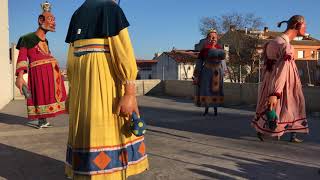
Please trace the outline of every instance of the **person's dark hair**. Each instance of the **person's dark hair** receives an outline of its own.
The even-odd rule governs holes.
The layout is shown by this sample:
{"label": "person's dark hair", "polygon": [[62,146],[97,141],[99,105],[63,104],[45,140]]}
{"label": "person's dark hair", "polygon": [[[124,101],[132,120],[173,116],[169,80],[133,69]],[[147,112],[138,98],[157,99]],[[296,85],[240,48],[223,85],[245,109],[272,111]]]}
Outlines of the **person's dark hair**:
{"label": "person's dark hair", "polygon": [[305,18],[303,16],[299,15],[295,15],[293,16],[287,21],[283,21],[279,22],[277,26],[280,28],[283,23],[287,23],[287,29],[296,29],[300,28],[302,24],[305,20]]}
{"label": "person's dark hair", "polygon": [[44,21],[45,20],[45,16],[41,14],[41,15],[38,16],[38,25],[40,25],[39,21],[40,19]]}

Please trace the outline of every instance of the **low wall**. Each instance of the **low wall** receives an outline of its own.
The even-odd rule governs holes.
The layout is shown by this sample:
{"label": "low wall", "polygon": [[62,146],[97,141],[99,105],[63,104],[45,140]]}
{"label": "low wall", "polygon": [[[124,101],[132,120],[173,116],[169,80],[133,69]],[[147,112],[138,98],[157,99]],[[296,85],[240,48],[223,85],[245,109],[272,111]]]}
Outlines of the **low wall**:
{"label": "low wall", "polygon": [[[258,95],[258,83],[224,83],[225,103],[226,106],[231,105],[243,104],[252,105],[256,104]],[[170,96],[183,97],[192,98],[194,91],[194,86],[192,85],[192,81],[168,80],[167,79],[164,83],[165,94]],[[303,87],[303,90],[306,102],[306,108],[308,112],[320,112],[320,87]]]}
{"label": "low wall", "polygon": [[[194,94],[194,86],[192,85],[192,81],[171,80],[162,81],[158,79],[156,80],[136,80],[136,90],[138,96],[149,95],[167,95],[171,96],[188,98],[192,98]],[[258,93],[258,83],[224,83],[225,102],[225,106],[246,104],[247,105],[255,105],[257,101]],[[320,112],[320,102],[319,104],[320,96],[320,87],[303,87],[303,91],[305,96],[306,102],[306,108],[308,112]],[[68,93],[68,83],[69,82],[65,81],[66,89]],[[17,97],[24,98],[21,95]]]}
{"label": "low wall", "polygon": [[164,93],[164,84],[160,79],[156,79],[154,80],[136,80],[136,91],[138,96],[147,95],[163,95]]}
{"label": "low wall", "polygon": [[[164,84],[161,80],[157,79],[155,80],[136,80],[136,91],[138,96],[149,95],[163,95],[164,90],[163,85]],[[68,87],[68,81],[65,81],[65,85],[67,93],[68,93],[69,88]]]}

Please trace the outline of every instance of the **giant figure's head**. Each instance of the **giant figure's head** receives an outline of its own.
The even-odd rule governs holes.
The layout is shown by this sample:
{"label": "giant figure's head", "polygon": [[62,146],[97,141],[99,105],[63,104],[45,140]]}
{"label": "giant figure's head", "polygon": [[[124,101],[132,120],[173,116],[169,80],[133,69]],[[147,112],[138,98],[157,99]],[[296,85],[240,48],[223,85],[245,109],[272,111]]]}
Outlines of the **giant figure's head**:
{"label": "giant figure's head", "polygon": [[207,33],[207,39],[210,44],[216,45],[218,41],[218,35],[216,30],[212,29],[210,29]]}
{"label": "giant figure's head", "polygon": [[306,25],[305,18],[303,16],[299,15],[295,15],[293,16],[287,21],[283,21],[279,23],[278,22],[278,27],[281,27],[282,22],[283,23],[287,23],[287,30],[295,30],[297,32],[297,36],[304,36],[306,32]]}
{"label": "giant figure's head", "polygon": [[39,15],[38,20],[39,27],[45,31],[48,31],[55,32],[56,23],[55,22],[55,18],[53,14],[51,12],[51,4],[46,1],[45,3],[41,4],[42,10],[43,8],[43,13]]}

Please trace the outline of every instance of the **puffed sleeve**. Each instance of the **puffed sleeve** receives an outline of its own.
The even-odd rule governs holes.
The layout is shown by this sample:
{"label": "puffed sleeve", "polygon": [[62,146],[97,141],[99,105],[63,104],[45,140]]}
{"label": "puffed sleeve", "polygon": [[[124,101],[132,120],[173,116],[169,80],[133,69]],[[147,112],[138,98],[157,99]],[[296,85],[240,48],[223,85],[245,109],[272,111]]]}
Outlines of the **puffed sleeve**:
{"label": "puffed sleeve", "polygon": [[73,67],[74,61],[74,48],[72,44],[69,45],[67,60],[67,74],[69,85],[69,90],[70,88],[70,81],[71,83],[73,73],[71,72],[75,71],[73,69],[74,65]]}
{"label": "puffed sleeve", "polygon": [[112,58],[112,62],[117,76],[121,81],[124,85],[127,81],[131,81],[135,80],[138,72],[136,61],[133,49],[127,28],[125,28],[120,31],[118,35],[110,37],[109,38],[109,43],[110,51]]}
{"label": "puffed sleeve", "polygon": [[280,57],[277,61],[275,65],[276,65],[274,70],[275,72],[273,81],[271,84],[273,85],[269,88],[272,88],[270,92],[271,92],[270,96],[271,95],[277,96],[279,99],[283,92],[283,90],[287,82],[287,79],[290,66],[290,62],[293,58],[293,55],[290,45],[285,45],[282,47],[280,47],[279,55]]}
{"label": "puffed sleeve", "polygon": [[16,76],[22,71],[25,73],[23,74],[27,73],[28,67],[28,61],[27,52],[27,48],[23,47],[20,47],[19,49],[19,53],[16,66]]}

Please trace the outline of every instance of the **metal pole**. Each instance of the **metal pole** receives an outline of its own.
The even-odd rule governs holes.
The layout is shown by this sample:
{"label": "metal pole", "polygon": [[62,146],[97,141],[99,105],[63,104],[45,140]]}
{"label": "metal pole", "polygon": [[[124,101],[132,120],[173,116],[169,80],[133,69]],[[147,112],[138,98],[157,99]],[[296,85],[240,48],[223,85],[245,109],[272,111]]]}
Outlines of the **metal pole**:
{"label": "metal pole", "polygon": [[311,80],[309,66],[308,61],[310,60],[306,60],[307,65],[308,79],[309,83],[308,84],[310,87],[312,85]]}
{"label": "metal pole", "polygon": [[259,61],[258,64],[259,62],[258,71],[258,82],[259,84],[261,80],[261,76],[260,78],[261,75],[261,72],[260,67],[261,69],[260,65],[261,61],[260,63],[260,59],[259,57]]}
{"label": "metal pole", "polygon": [[239,77],[239,83],[243,82],[242,81],[241,77],[242,75],[241,66],[240,64]]}
{"label": "metal pole", "polygon": [[164,65],[162,63],[162,80],[164,80]]}

